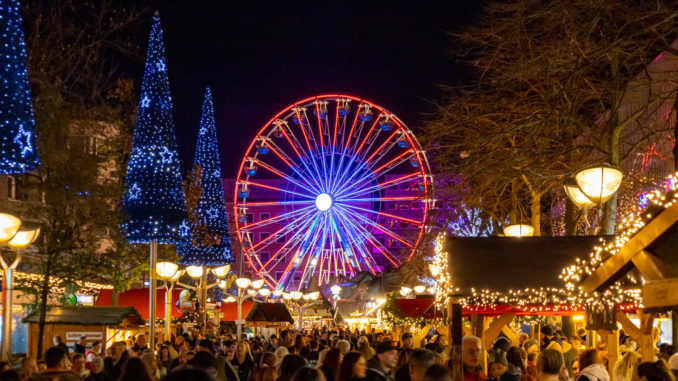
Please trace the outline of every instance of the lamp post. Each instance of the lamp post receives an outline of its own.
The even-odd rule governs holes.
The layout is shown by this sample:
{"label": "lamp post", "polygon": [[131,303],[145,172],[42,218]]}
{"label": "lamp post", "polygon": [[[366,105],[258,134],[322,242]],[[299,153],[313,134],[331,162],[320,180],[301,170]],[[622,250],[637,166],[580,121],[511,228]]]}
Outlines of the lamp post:
{"label": "lamp post", "polygon": [[[253,286],[254,288],[254,282],[247,278],[242,277],[235,280],[238,290],[236,301],[237,301],[237,318],[236,322],[237,330],[236,332],[237,336],[236,340],[240,340],[242,332],[242,326],[244,322],[242,318],[242,303],[246,298],[251,297],[245,291],[248,287]],[[254,281],[261,287],[263,284],[263,279],[260,285],[258,281]]]}
{"label": "lamp post", "polygon": [[320,291],[313,291],[305,293],[298,291],[291,291],[288,295],[290,296],[286,298],[284,293],[283,298],[289,301],[292,306],[296,307],[298,315],[298,328],[301,332],[303,328],[303,312],[310,306],[316,303],[320,296]]}
{"label": "lamp post", "polygon": [[214,268],[210,268],[206,266],[187,266],[185,270],[190,277],[195,280],[199,280],[197,287],[178,282],[176,283],[184,287],[190,289],[196,290],[198,294],[198,300],[202,308],[201,317],[202,330],[203,334],[206,327],[206,309],[207,291],[212,288],[220,284],[222,282],[219,282],[208,284],[207,280],[207,276],[210,271],[220,280],[226,276],[230,271],[230,264]]}
{"label": "lamp post", "polygon": [[11,265],[8,265],[3,256],[0,256],[0,264],[4,272],[4,285],[3,289],[4,293],[3,311],[2,348],[2,358],[10,361],[12,352],[11,345],[12,321],[12,297],[14,273],[21,259],[21,249],[25,248],[35,241],[40,232],[40,228],[19,230],[21,223],[20,219],[10,214],[0,213],[0,245],[6,245],[17,250],[16,256]]}
{"label": "lamp post", "polygon": [[564,189],[566,194],[577,207],[585,211],[592,206],[598,204],[599,208],[598,218],[602,217],[602,205],[614,196],[621,184],[623,177],[622,171],[606,164],[586,168],[578,171],[574,177],[574,181],[570,180],[566,180],[564,184]]}
{"label": "lamp post", "polygon": [[172,294],[175,283],[184,272],[184,270],[179,270],[178,265],[170,262],[160,262],[156,264],[156,273],[165,283],[166,292],[165,299],[165,315],[164,338],[167,341],[171,341],[171,328]]}
{"label": "lamp post", "polygon": [[533,226],[525,224],[513,224],[505,227],[503,231],[504,235],[508,237],[520,237],[531,236],[534,234],[534,230]]}

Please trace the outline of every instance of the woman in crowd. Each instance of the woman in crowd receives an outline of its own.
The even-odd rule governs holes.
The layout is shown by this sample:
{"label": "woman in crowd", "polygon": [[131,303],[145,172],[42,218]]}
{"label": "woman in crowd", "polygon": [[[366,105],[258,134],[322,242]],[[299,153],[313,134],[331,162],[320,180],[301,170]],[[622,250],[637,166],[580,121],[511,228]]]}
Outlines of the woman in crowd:
{"label": "woman in crowd", "polygon": [[308,364],[307,360],[302,357],[298,355],[293,354],[289,354],[284,357],[279,369],[279,376],[276,381],[291,381],[293,376],[296,371],[302,368],[307,368]]}
{"label": "woman in crowd", "polygon": [[158,368],[160,368],[162,373],[163,371],[165,375],[168,371],[172,362],[169,349],[168,346],[163,345],[160,349],[158,355]]}
{"label": "woman in crowd", "polygon": [[575,381],[609,381],[609,375],[603,364],[603,360],[600,355],[597,349],[592,348],[584,351],[580,354],[579,363],[581,370]]}
{"label": "woman in crowd", "polygon": [[285,356],[289,354],[287,347],[281,346],[276,349],[275,353],[276,361],[276,367],[279,367],[283,360]]}
{"label": "woman in crowd", "polygon": [[240,341],[236,344],[235,353],[232,360],[230,361],[232,366],[237,369],[239,380],[250,380],[255,366],[254,362],[250,353],[250,349],[248,343],[245,341]]}
{"label": "woman in crowd", "polygon": [[253,372],[253,381],[263,381],[264,373],[265,370],[271,368],[275,369],[276,363],[276,359],[273,353],[268,352],[263,354],[258,365]]}
{"label": "woman in crowd", "polygon": [[344,357],[338,370],[334,381],[359,381],[366,378],[367,362],[360,352],[349,352]]}
{"label": "woman in crowd", "polygon": [[136,357],[130,357],[126,362],[122,370],[122,372],[118,380],[121,381],[153,381],[148,371],[147,367],[142,360]]}
{"label": "woman in crowd", "polygon": [[21,365],[21,373],[20,375],[22,380],[27,380],[31,378],[34,374],[38,373],[38,369],[37,362],[34,358],[27,357],[22,360]]}
{"label": "woman in crowd", "polygon": [[332,348],[327,352],[320,368],[324,375],[327,380],[334,380],[338,370],[340,363],[341,365],[342,357],[341,350],[337,348]]}
{"label": "woman in crowd", "polygon": [[664,360],[660,359],[660,360],[653,362],[647,362],[641,363],[638,367],[637,372],[638,378],[642,381],[676,381],[672,373]]}
{"label": "woman in crowd", "polygon": [[615,364],[614,371],[614,379],[617,381],[631,381],[636,373],[638,367],[641,362],[641,355],[634,351],[628,351],[622,358],[622,359]]}

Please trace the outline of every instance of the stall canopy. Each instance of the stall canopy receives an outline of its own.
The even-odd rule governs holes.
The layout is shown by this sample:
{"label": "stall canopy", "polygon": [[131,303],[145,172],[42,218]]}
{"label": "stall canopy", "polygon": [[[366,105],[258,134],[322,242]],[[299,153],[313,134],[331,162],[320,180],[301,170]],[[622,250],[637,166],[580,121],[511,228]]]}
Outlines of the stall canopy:
{"label": "stall canopy", "polygon": [[[144,321],[139,313],[132,307],[106,307],[84,306],[60,306],[47,309],[45,321],[48,324],[96,325],[109,326],[121,326],[126,327],[143,325]],[[35,311],[22,320],[26,323],[39,323],[39,311]]]}
{"label": "stall canopy", "polygon": [[254,306],[250,310],[245,319],[247,322],[258,323],[286,323],[293,324],[294,320],[286,306],[281,303],[265,303],[255,302]]}
{"label": "stall canopy", "polygon": [[[149,317],[149,291],[146,287],[142,289],[132,289],[118,294],[118,306],[125,307],[133,307],[138,311],[142,318],[147,320]],[[156,318],[161,319],[165,319],[165,289],[158,289],[156,295],[157,304],[156,307]],[[95,304],[97,306],[112,306],[112,290],[105,289],[100,292]],[[176,308],[175,304],[179,299],[179,295],[182,289],[174,289],[172,293],[172,298],[173,304],[171,309],[173,318],[178,318],[184,314]]]}

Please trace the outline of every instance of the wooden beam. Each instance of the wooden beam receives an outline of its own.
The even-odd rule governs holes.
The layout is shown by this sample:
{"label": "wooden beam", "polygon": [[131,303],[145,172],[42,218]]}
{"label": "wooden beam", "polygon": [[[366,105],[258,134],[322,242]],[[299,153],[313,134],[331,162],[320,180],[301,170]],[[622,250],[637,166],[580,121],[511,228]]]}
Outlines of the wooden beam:
{"label": "wooden beam", "polygon": [[638,310],[637,314],[640,319],[641,324],[639,329],[641,332],[641,339],[639,342],[639,351],[642,361],[654,361],[654,352],[655,346],[654,346],[653,323],[656,313],[643,313],[642,310]]}
{"label": "wooden beam", "polygon": [[463,367],[461,346],[462,342],[462,309],[461,304],[457,303],[450,297],[448,308],[448,315],[451,319],[450,326],[450,332],[449,336],[451,341],[450,350],[450,367],[452,370],[452,381],[463,381]]}
{"label": "wooden beam", "polygon": [[616,362],[620,360],[619,341],[619,330],[615,330],[611,331],[608,331],[607,339],[608,349],[608,374],[613,375]]}
{"label": "wooden beam", "polygon": [[503,327],[505,326],[514,319],[516,315],[513,313],[505,313],[494,319],[489,325],[485,332],[484,337],[485,342],[484,343],[486,349],[491,348],[494,342],[497,338]]}
{"label": "wooden beam", "polygon": [[620,323],[626,334],[632,338],[638,343],[640,343],[640,339],[642,335],[642,331],[628,318],[626,314],[620,311],[616,311],[616,320]]}
{"label": "wooden beam", "polygon": [[646,280],[660,280],[673,277],[673,273],[663,260],[655,255],[645,250],[642,250],[631,259],[634,264]]}
{"label": "wooden beam", "polygon": [[607,282],[636,256],[640,252],[644,250],[658,238],[662,234],[678,221],[678,203],[675,203],[661,212],[627,241],[617,254],[610,257],[597,269],[583,280],[580,285],[583,291],[591,293],[597,290]]}
{"label": "wooden beam", "polygon": [[[482,314],[471,314],[471,326],[472,334],[480,338],[481,346],[481,353],[487,353],[488,348],[486,341],[486,332],[489,320]],[[488,371],[487,370],[487,356],[482,355],[481,358],[480,365],[484,372]]]}
{"label": "wooden beam", "polygon": [[516,332],[515,332],[508,324],[503,327],[502,326],[501,332],[505,334],[509,339],[511,341],[511,345],[513,346],[520,347],[519,339],[520,335]]}

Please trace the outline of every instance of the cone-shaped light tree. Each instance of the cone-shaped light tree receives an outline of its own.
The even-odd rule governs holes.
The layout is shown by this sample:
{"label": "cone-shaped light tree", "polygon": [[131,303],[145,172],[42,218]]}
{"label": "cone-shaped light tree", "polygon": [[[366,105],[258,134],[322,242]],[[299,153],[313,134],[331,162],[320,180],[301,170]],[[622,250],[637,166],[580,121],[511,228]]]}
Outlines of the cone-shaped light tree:
{"label": "cone-shaped light tree", "polygon": [[200,196],[193,210],[189,211],[190,231],[189,236],[184,243],[179,245],[178,249],[182,256],[180,263],[185,265],[206,266],[221,266],[232,262],[231,245],[225,207],[225,202],[217,140],[212,96],[209,86],[206,91],[202,109],[202,113],[194,160],[194,168],[199,168],[200,176],[195,177],[199,180]]}
{"label": "cone-shaped light tree", "polygon": [[189,230],[186,220],[186,207],[172,114],[172,106],[165,57],[165,52],[159,15],[156,11],[150,35],[148,50],[132,147],[125,180],[125,192],[122,198],[124,217],[122,225],[127,240],[132,243],[151,243],[149,314],[149,340],[152,349],[155,341],[156,281],[155,265],[157,258],[157,243],[167,244],[180,242]]}
{"label": "cone-shaped light tree", "polygon": [[0,173],[4,174],[21,173],[35,169],[39,164],[36,146],[35,124],[29,88],[24,38],[18,0],[1,0],[0,5],[0,31],[2,35],[2,42],[0,46]]}

